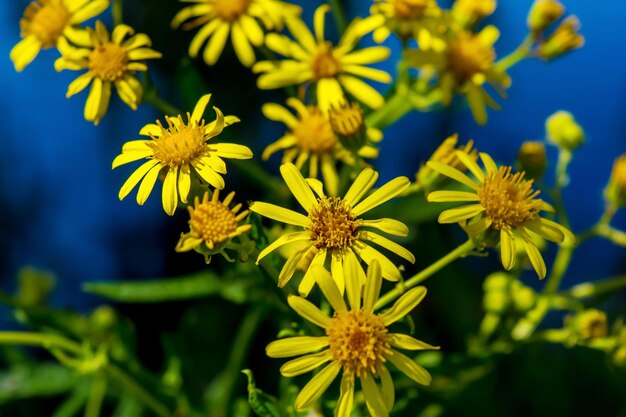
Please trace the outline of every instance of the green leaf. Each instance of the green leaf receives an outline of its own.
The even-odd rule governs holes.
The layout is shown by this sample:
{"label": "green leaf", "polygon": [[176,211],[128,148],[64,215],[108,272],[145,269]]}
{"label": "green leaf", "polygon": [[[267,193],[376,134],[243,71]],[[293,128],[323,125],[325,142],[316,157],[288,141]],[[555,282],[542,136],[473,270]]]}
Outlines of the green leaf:
{"label": "green leaf", "polygon": [[248,377],[248,393],[249,395],[248,400],[251,408],[259,417],[284,417],[284,414],[280,410],[277,404],[277,400],[273,397],[266,394],[255,386],[254,378],[252,372],[248,369],[241,371]]}
{"label": "green leaf", "polygon": [[87,392],[86,385],[78,386],[69,397],[67,397],[64,401],[55,411],[52,417],[73,417],[77,416],[84,406],[87,400]]}
{"label": "green leaf", "polygon": [[201,298],[211,296],[218,296],[235,303],[240,304],[247,301],[258,292],[250,291],[259,282],[255,277],[245,276],[238,278],[228,279],[229,277],[222,279],[212,272],[204,272],[173,278],[165,278],[146,281],[125,281],[94,283],[85,283],[83,289],[87,292],[99,295],[118,302],[131,303],[154,303]]}
{"label": "green leaf", "polygon": [[55,363],[43,363],[35,366],[27,365],[21,365],[0,373],[0,404],[16,400],[45,396],[52,396],[67,392],[73,388],[77,383],[78,379],[75,372]]}

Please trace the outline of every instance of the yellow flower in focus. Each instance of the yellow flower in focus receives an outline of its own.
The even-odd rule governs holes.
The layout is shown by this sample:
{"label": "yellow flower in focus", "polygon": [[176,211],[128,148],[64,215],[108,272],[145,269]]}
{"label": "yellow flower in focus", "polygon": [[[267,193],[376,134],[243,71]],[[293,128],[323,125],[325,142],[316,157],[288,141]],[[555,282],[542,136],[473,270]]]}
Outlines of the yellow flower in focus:
{"label": "yellow flower in focus", "polygon": [[20,72],[35,59],[41,49],[56,47],[59,40],[67,37],[70,41],[80,43],[81,40],[85,40],[85,34],[80,30],[79,25],[89,19],[94,17],[104,11],[109,5],[109,0],[35,0],[28,5],[20,22],[22,40],[13,47],[10,53],[10,57],[14,64],[16,71]]}
{"label": "yellow flower in focus", "polygon": [[[375,244],[394,253],[414,264],[415,258],[407,249],[375,232],[374,230],[397,236],[408,236],[408,228],[397,220],[386,218],[374,220],[366,220],[359,217],[363,214],[400,194],[410,183],[407,177],[398,177],[383,185],[366,198],[364,198],[374,185],[378,177],[378,173],[368,168],[364,169],[354,181],[344,197],[329,197],[324,194],[321,183],[316,180],[305,180],[296,167],[288,163],[281,166],[281,174],[291,192],[299,203],[306,211],[307,215],[265,202],[255,202],[250,205],[250,210],[268,218],[304,228],[304,230],[283,235],[268,246],[259,255],[257,263],[268,254],[284,245],[295,243],[306,242],[307,246],[294,254],[287,260],[278,277],[278,284],[281,288],[290,280],[298,267],[304,262],[310,264],[297,290],[305,296],[309,293],[315,282],[311,272],[311,265],[324,265],[329,257],[331,268],[340,281],[336,283],[343,292],[344,284],[341,278],[345,262],[358,257],[370,265],[375,259],[381,264],[382,277],[396,282],[402,277],[398,267],[370,244]],[[316,254],[310,261],[310,253]]]}
{"label": "yellow flower in focus", "polygon": [[464,26],[469,27],[473,26],[479,21],[492,14],[493,14],[497,6],[497,0],[456,0],[453,5],[451,11],[453,17]]}
{"label": "yellow flower in focus", "polygon": [[323,365],[323,369],[314,375],[296,397],[294,407],[298,411],[311,407],[322,395],[342,371],[340,394],[334,415],[338,417],[349,417],[353,411],[356,380],[359,380],[370,416],[388,416],[394,404],[394,384],[386,364],[390,363],[416,382],[423,385],[430,385],[431,377],[427,370],[397,350],[424,350],[439,349],[405,334],[389,332],[388,327],[410,313],[426,295],[425,287],[415,287],[403,294],[391,308],[382,313],[375,313],[374,308],[379,296],[381,284],[381,271],[377,260],[370,264],[363,290],[359,274],[360,266],[354,260],[347,263],[345,270],[347,304],[336,284],[343,276],[331,275],[321,266],[313,266],[313,276],[334,311],[333,316],[328,316],[312,303],[301,297],[290,295],[288,301],[291,308],[308,321],[323,329],[326,334],[318,337],[304,336],[289,337],[271,342],[266,348],[267,355],[274,358],[299,357],[286,362],[279,370],[284,377],[294,377],[311,371]]}
{"label": "yellow flower in focus", "polygon": [[203,54],[203,59],[207,65],[215,65],[223,50],[229,34],[236,54],[242,64],[248,67],[255,63],[256,58],[252,46],[259,47],[263,45],[265,36],[264,31],[259,22],[268,30],[281,30],[286,19],[297,18],[301,12],[300,7],[279,0],[181,0],[195,4],[182,9],[176,14],[171,23],[173,28],[177,28],[182,25],[183,29],[188,30],[202,26],[192,41],[189,47],[189,54],[193,59],[198,55],[202,46],[206,43]]}
{"label": "yellow flower in focus", "polygon": [[423,50],[416,50],[408,52],[408,60],[409,64],[423,70],[436,71],[438,75],[438,87],[441,91],[443,105],[449,105],[455,93],[459,93],[466,97],[468,104],[477,123],[485,124],[487,120],[486,105],[497,110],[498,105],[482,87],[487,84],[494,88],[501,96],[505,96],[504,89],[510,85],[510,80],[506,73],[498,69],[495,65],[496,54],[493,46],[499,36],[499,30],[493,26],[486,26],[479,34],[464,30],[450,35],[446,42],[447,46],[443,51]]}
{"label": "yellow flower in focus", "polygon": [[104,117],[108,108],[111,94],[111,88],[113,84],[119,96],[129,107],[135,110],[140,102],[143,94],[143,89],[140,82],[135,75],[136,71],[147,71],[147,66],[139,60],[161,58],[161,53],[150,49],[151,41],[147,35],[143,34],[134,35],[134,30],[126,25],[117,25],[110,36],[103,22],[97,21],[95,29],[87,28],[87,38],[80,47],[72,46],[64,40],[60,40],[58,46],[62,56],[55,61],[55,67],[58,72],[64,69],[77,70],[89,70],[84,74],[78,77],[69,86],[65,97],[69,98],[82,91],[91,83],[91,86],[84,110],[84,118],[96,124]]}
{"label": "yellow flower in focus", "polygon": [[219,189],[213,191],[210,201],[208,190],[204,194],[201,202],[196,195],[194,203],[194,207],[188,206],[190,231],[182,235],[175,249],[178,253],[193,250],[205,255],[208,264],[212,255],[221,253],[227,260],[231,260],[224,251],[232,239],[245,233],[251,229],[251,224],[240,225],[241,221],[249,214],[248,210],[240,212],[242,205],[237,203],[232,209],[228,206],[233,202],[235,192],[229,193],[223,201],[219,201]]}
{"label": "yellow flower in focus", "polygon": [[295,41],[283,35],[273,33],[266,36],[266,44],[269,49],[288,58],[280,61],[262,61],[255,64],[252,71],[263,74],[259,77],[257,84],[260,89],[272,89],[307,83],[312,83],[315,87],[318,107],[325,113],[333,106],[338,106],[346,102],[344,90],[357,100],[372,108],[379,108],[384,102],[382,95],[360,79],[365,78],[384,83],[390,83],[392,79],[389,73],[366,66],[385,60],[390,54],[388,47],[376,46],[354,51],[361,38],[373,29],[370,20],[354,19],[335,46],[324,38],[325,15],[330,9],[328,5],[323,5],[317,8],[314,17],[314,35],[300,19],[287,20],[286,25]]}
{"label": "yellow flower in focus", "polygon": [[393,32],[402,39],[406,41],[412,38],[416,38],[422,49],[429,49],[432,39],[432,33],[436,32],[436,28],[442,13],[435,0],[375,0],[370,9],[371,16],[377,24],[373,34],[374,40],[378,43],[384,42],[389,36]]}
{"label": "yellow flower in focus", "polygon": [[[285,135],[275,142],[267,146],[262,155],[262,159],[266,160],[273,154],[281,150],[285,151],[282,159],[282,163],[295,163],[296,167],[301,171],[308,161],[308,177],[317,178],[320,169],[329,194],[334,196],[338,194],[339,178],[336,167],[337,159],[347,163],[351,162],[351,154],[341,146],[330,122],[328,115],[324,115],[317,107],[304,105],[301,101],[295,98],[287,99],[287,104],[297,112],[295,116],[287,109],[279,104],[271,103],[265,104],[262,108],[263,113],[268,119],[284,123],[290,129]],[[378,154],[377,149],[369,145],[360,147],[359,155],[368,158],[375,158]],[[382,139],[382,133],[377,130],[367,131],[373,142]]]}
{"label": "yellow flower in focus", "polygon": [[187,113],[187,123],[180,114],[176,117],[165,116],[167,126],[163,126],[159,120],[154,124],[147,124],[140,131],[141,135],[149,136],[150,140],[135,140],[125,143],[122,148],[122,153],[115,158],[112,164],[113,169],[119,166],[142,159],[148,159],[128,179],[122,186],[118,195],[121,200],[127,196],[137,184],[141,182],[137,195],[137,203],[142,206],[150,194],[161,171],[165,173],[162,194],[162,202],[165,212],[170,216],[174,214],[179,200],[186,204],[190,189],[192,171],[201,179],[217,189],[224,189],[225,183],[221,175],[227,172],[223,158],[248,159],[252,158],[252,153],[247,146],[229,143],[206,143],[222,132],[223,128],[239,121],[236,116],[224,116],[217,107],[213,107],[217,117],[215,121],[205,124],[203,113],[212,95],[208,94],[201,97],[196,105],[192,114]]}
{"label": "yellow flower in focus", "polygon": [[467,202],[471,204],[447,210],[441,213],[438,219],[440,223],[460,223],[471,236],[476,236],[486,232],[492,233],[500,242],[501,261],[506,270],[510,270],[516,262],[516,246],[518,242],[522,244],[538,276],[543,279],[547,273],[545,263],[533,240],[534,234],[538,235],[545,239],[558,243],[573,243],[575,238],[569,230],[557,223],[540,217],[540,211],[553,211],[551,206],[537,197],[539,192],[532,189],[533,180],[524,180],[524,172],[513,173],[511,167],[503,166],[498,167],[489,155],[480,152],[480,158],[485,168],[483,169],[464,152],[457,151],[457,156],[476,179],[471,178],[459,170],[441,162],[433,161],[427,162],[430,168],[459,182],[472,191],[435,191],[426,196],[429,202]]}

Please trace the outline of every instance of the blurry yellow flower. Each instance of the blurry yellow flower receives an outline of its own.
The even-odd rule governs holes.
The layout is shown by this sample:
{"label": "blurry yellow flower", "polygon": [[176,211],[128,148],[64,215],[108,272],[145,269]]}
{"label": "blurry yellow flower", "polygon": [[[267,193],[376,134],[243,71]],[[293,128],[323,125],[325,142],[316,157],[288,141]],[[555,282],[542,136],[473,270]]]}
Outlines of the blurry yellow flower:
{"label": "blurry yellow flower", "polygon": [[288,58],[280,61],[261,61],[254,65],[253,72],[262,73],[257,82],[259,89],[274,89],[296,84],[311,83],[315,86],[318,107],[325,113],[333,106],[339,105],[345,102],[344,90],[356,99],[372,108],[379,108],[384,102],[382,95],[359,78],[365,78],[384,83],[391,83],[391,76],[386,72],[366,66],[386,59],[390,53],[388,47],[376,46],[354,51],[361,38],[372,29],[370,21],[355,19],[344,32],[336,46],[324,38],[325,13],[329,10],[329,5],[321,5],[316,11],[314,17],[315,37],[300,19],[287,20],[286,24],[295,41],[283,35],[269,33],[266,38],[266,44],[269,49]]}
{"label": "blurry yellow flower", "polygon": [[[356,179],[344,197],[327,197],[322,190],[322,184],[316,180],[305,180],[296,167],[292,164],[282,164],[280,169],[284,180],[297,201],[307,212],[307,216],[286,208],[263,202],[255,202],[250,205],[250,210],[268,218],[301,227],[305,230],[284,234],[268,246],[260,253],[257,262],[273,251],[284,245],[296,242],[308,242],[307,246],[289,258],[282,269],[278,278],[278,284],[281,288],[291,279],[295,271],[304,259],[309,262],[309,253],[316,253],[309,265],[324,265],[329,257],[331,268],[339,280],[337,284],[343,292],[344,285],[342,272],[345,262],[357,256],[368,264],[375,260],[381,264],[383,278],[397,282],[401,277],[399,269],[390,260],[371,245],[372,243],[384,248],[413,263],[416,259],[407,249],[373,231],[377,230],[396,236],[408,236],[408,228],[401,222],[387,218],[372,220],[360,219],[361,215],[400,194],[410,183],[406,177],[395,178],[364,198],[374,185],[379,174],[368,168],[364,169]],[[298,288],[299,292],[306,296],[310,291],[315,282],[309,266]]]}
{"label": "blurry yellow flower", "polygon": [[226,174],[226,164],[222,158],[247,159],[252,158],[252,153],[248,147],[242,145],[227,143],[206,143],[211,139],[220,134],[225,127],[240,120],[234,116],[224,116],[217,107],[213,107],[218,118],[207,125],[202,117],[211,95],[207,94],[201,97],[196,105],[192,114],[187,113],[187,123],[180,114],[176,117],[164,116],[168,126],[163,126],[159,120],[154,124],[147,124],[140,131],[141,135],[149,136],[150,140],[135,140],[125,143],[122,148],[122,153],[115,158],[112,164],[113,169],[119,166],[142,159],[148,159],[128,179],[122,186],[119,193],[120,200],[126,197],[139,182],[141,182],[137,195],[137,203],[142,206],[150,194],[161,171],[166,171],[162,192],[162,202],[165,212],[169,215],[173,215],[180,199],[185,204],[191,187],[191,176],[192,170],[201,179],[217,189],[223,189],[225,184],[221,174]]}
{"label": "blurry yellow flower", "polygon": [[496,9],[497,4],[497,0],[456,0],[453,5],[451,11],[453,17],[464,26],[468,27],[472,26],[484,18],[493,14]]}
{"label": "blurry yellow flower", "polygon": [[562,17],[565,11],[565,7],[557,0],[535,0],[532,6],[527,19],[527,25],[532,32],[538,33],[543,31]]}
{"label": "blurry yellow flower", "polygon": [[177,28],[182,24],[183,29],[188,30],[202,26],[192,41],[189,47],[189,55],[195,58],[204,44],[208,41],[202,57],[208,66],[216,63],[222,52],[229,34],[236,54],[242,64],[249,67],[255,62],[255,54],[252,46],[259,47],[263,45],[265,34],[259,22],[268,30],[281,30],[286,19],[296,18],[301,12],[300,7],[279,0],[180,0],[196,4],[184,8],[178,12],[172,21],[172,27]]}
{"label": "blurry yellow flower", "polygon": [[[82,91],[91,83],[90,91],[85,105],[84,114],[85,119],[96,124],[104,117],[108,108],[111,94],[111,86],[114,85],[119,96],[128,106],[135,110],[141,101],[143,90],[140,82],[135,76],[136,71],[147,71],[147,66],[138,60],[161,58],[161,53],[150,49],[151,41],[147,35],[143,34],[134,35],[134,30],[126,25],[117,25],[110,36],[103,22],[97,21],[95,29],[87,28],[87,37],[81,46],[77,47],[72,46],[63,39],[59,40],[58,47],[63,56],[55,60],[55,67],[58,72],[64,69],[77,70],[89,70],[85,74],[81,75],[69,85],[66,97],[68,98]],[[128,35],[132,36],[125,40]]]}
{"label": "blurry yellow flower", "polygon": [[[308,177],[317,178],[320,168],[327,189],[331,196],[337,195],[338,191],[339,179],[336,167],[337,159],[349,164],[351,157],[350,153],[344,149],[338,141],[327,115],[324,115],[316,106],[306,106],[299,100],[295,98],[289,98],[286,103],[296,111],[295,117],[288,109],[278,104],[272,103],[265,104],[262,108],[263,113],[268,119],[284,123],[290,129],[285,135],[275,142],[267,146],[262,155],[262,159],[266,160],[277,151],[285,150],[282,160],[283,163],[294,163],[301,172],[304,166],[308,161]],[[373,158],[377,156],[377,149],[371,146],[361,146],[359,153],[360,157]],[[371,135],[374,140],[380,140],[382,133],[372,130]]]}
{"label": "blurry yellow flower", "polygon": [[529,179],[538,180],[542,178],[547,166],[547,159],[545,146],[543,142],[535,141],[525,141],[520,147],[517,160],[522,171],[526,172]]}
{"label": "blurry yellow flower", "polygon": [[213,191],[210,201],[208,190],[204,194],[201,202],[196,195],[194,203],[194,207],[188,206],[190,231],[182,235],[175,249],[178,253],[193,250],[205,255],[208,264],[212,255],[219,253],[230,260],[224,251],[233,238],[248,232],[251,228],[250,224],[239,225],[241,221],[249,214],[248,210],[238,213],[243,205],[239,204],[232,208],[229,207],[235,196],[234,192],[229,193],[223,201],[219,201],[219,189]]}
{"label": "blurry yellow flower", "polygon": [[421,48],[428,49],[430,42],[432,32],[438,22],[437,18],[442,17],[442,12],[435,0],[374,0],[374,4],[371,7],[370,12],[375,22],[377,22],[373,35],[374,40],[379,43],[384,42],[392,32],[405,41],[414,38],[418,40]]}
{"label": "blurry yellow flower", "polygon": [[[448,165],[458,170],[465,171],[466,167],[458,158],[456,154],[456,150],[460,150],[467,154],[471,158],[475,161],[478,159],[478,151],[472,147],[474,143],[471,139],[464,145],[458,145],[458,134],[455,134],[445,139],[433,153],[428,161],[438,161]],[[442,180],[447,178],[436,171],[431,169],[427,165],[423,165],[419,170],[416,176],[416,180],[424,190],[428,191],[433,187],[440,184]]]}
{"label": "blurry yellow flower", "polygon": [[609,182],[605,190],[605,196],[610,203],[617,207],[622,207],[626,206],[626,154],[623,154],[615,160]]}
{"label": "blurry yellow flower", "polygon": [[504,97],[504,89],[510,85],[510,80],[508,76],[494,65],[496,56],[493,46],[499,36],[499,30],[493,26],[487,26],[481,32],[476,34],[465,30],[450,35],[447,40],[447,46],[444,51],[422,50],[410,51],[408,61],[410,65],[426,70],[435,70],[438,75],[438,87],[441,91],[443,104],[447,106],[451,103],[454,93],[458,92],[465,96],[475,119],[479,124],[485,124],[487,120],[486,106],[496,109],[500,108],[482,86],[487,83]]}
{"label": "blurry yellow flower", "polygon": [[79,42],[86,39],[86,35],[79,30],[79,24],[103,12],[109,5],[109,0],[35,0],[28,5],[20,22],[22,40],[14,46],[10,53],[10,57],[14,64],[16,71],[22,71],[38,54],[40,50],[55,47],[59,39],[67,37],[73,42]]}
{"label": "blurry yellow flower", "polygon": [[546,134],[548,141],[557,146],[570,151],[574,150],[583,144],[585,139],[585,133],[582,127],[577,122],[571,113],[560,110],[548,117],[545,124]]}
{"label": "blurry yellow flower", "polygon": [[537,51],[538,56],[546,60],[551,60],[557,58],[574,49],[582,47],[584,43],[584,37],[578,33],[580,27],[580,23],[577,17],[572,15],[567,17],[546,40],[539,44]]}
{"label": "blurry yellow flower", "polygon": [[501,261],[505,269],[510,270],[516,262],[516,242],[521,241],[533,267],[542,280],[546,274],[546,267],[543,259],[533,240],[533,233],[551,241],[559,243],[565,242],[571,244],[576,240],[569,230],[557,223],[540,217],[540,211],[553,211],[551,206],[537,197],[539,192],[532,189],[532,180],[524,180],[524,172],[513,173],[511,167],[503,166],[498,167],[488,154],[479,153],[485,169],[483,169],[464,152],[457,151],[457,157],[464,163],[475,179],[448,165],[437,161],[429,161],[428,166],[470,188],[472,192],[462,191],[434,191],[427,196],[429,202],[470,202],[471,204],[447,210],[441,213],[438,219],[440,223],[460,223],[470,235],[474,236],[491,231],[500,242]]}
{"label": "blurry yellow flower", "polygon": [[423,385],[429,385],[432,377],[425,369],[397,350],[423,350],[439,349],[405,334],[389,332],[388,327],[410,313],[426,295],[425,287],[415,287],[403,294],[390,309],[382,313],[374,313],[374,306],[378,300],[381,284],[381,270],[377,261],[373,261],[369,267],[363,291],[359,274],[360,268],[354,259],[346,264],[345,273],[347,304],[336,283],[344,277],[332,276],[321,266],[312,267],[314,277],[327,300],[335,312],[332,317],[325,314],[316,306],[302,297],[289,296],[288,301],[291,307],[306,320],[325,330],[326,335],[317,337],[305,336],[288,337],[271,342],[266,349],[267,355],[274,358],[300,356],[287,362],[279,370],[284,377],[298,376],[325,365],[302,389],[295,400],[295,409],[300,411],[310,407],[317,401],[341,372],[340,396],[335,411],[335,417],[349,417],[354,407],[354,391],[358,377],[367,407],[371,416],[388,416],[394,404],[394,383],[385,363],[390,363],[416,382]]}

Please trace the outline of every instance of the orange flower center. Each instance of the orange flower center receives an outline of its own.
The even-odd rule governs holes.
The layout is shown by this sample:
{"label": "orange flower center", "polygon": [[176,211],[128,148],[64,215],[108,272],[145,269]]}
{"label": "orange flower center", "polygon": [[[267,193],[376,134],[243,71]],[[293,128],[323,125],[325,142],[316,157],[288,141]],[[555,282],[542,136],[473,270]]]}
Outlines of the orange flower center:
{"label": "orange flower center", "polygon": [[311,220],[310,233],[311,239],[316,248],[337,249],[342,250],[351,247],[356,240],[358,235],[358,223],[351,211],[351,208],[343,199],[335,197],[324,197],[319,200],[317,206],[314,207],[309,214],[309,219]]}
{"label": "orange flower center", "polygon": [[362,375],[367,372],[376,373],[376,364],[385,361],[383,354],[390,352],[389,344],[385,339],[387,331],[382,319],[376,315],[361,310],[354,312],[340,312],[335,314],[327,330],[327,334],[329,338],[329,349],[333,359],[341,363],[344,373]]}
{"label": "orange flower center", "polygon": [[213,5],[214,10],[217,16],[218,16],[223,20],[230,22],[235,21],[242,15],[245,14],[249,7],[252,0],[214,0]]}
{"label": "orange flower center", "polygon": [[484,44],[478,37],[467,34],[463,34],[455,42],[451,44],[449,52],[449,64],[454,75],[461,82],[468,81],[473,75],[487,71],[491,66],[495,59],[495,52],[492,47]]}
{"label": "orange flower center", "polygon": [[484,181],[478,191],[481,205],[485,207],[487,216],[492,220],[494,228],[499,230],[506,227],[514,227],[528,221],[536,219],[544,201],[535,197],[540,193],[532,189],[533,180],[524,180],[525,172],[512,173],[512,167],[500,167],[498,171],[489,175]]}
{"label": "orange flower center", "polygon": [[326,154],[333,150],[337,143],[337,141],[329,121],[316,109],[311,107],[309,110],[309,115],[303,117],[292,131],[297,140],[298,147],[304,151],[319,154]]}
{"label": "orange flower center", "polygon": [[328,41],[326,43],[320,46],[312,62],[313,80],[316,81],[323,78],[333,78],[341,73],[341,68],[340,64],[334,55],[332,46]]}
{"label": "orange flower center", "polygon": [[417,19],[421,18],[429,5],[430,1],[428,0],[394,0],[393,2],[394,12],[395,16],[400,19],[405,20]]}
{"label": "orange flower center", "polygon": [[89,70],[94,73],[96,77],[104,81],[108,81],[112,82],[118,80],[124,75],[128,61],[128,56],[126,50],[122,47],[114,43],[105,43],[95,48],[89,57]]}
{"label": "orange flower center", "polygon": [[[161,135],[157,137],[151,135],[152,141],[147,144],[153,149],[153,158],[158,160],[171,167],[187,165],[196,158],[202,155],[206,151],[205,138],[205,130],[204,119],[200,124],[192,123],[185,124],[180,114],[177,118],[166,117],[168,128],[164,128],[158,120],[157,123],[161,130]],[[176,120],[175,124],[172,120]]]}
{"label": "orange flower center", "polygon": [[42,47],[47,48],[56,46],[57,40],[62,34],[69,21],[71,15],[62,2],[45,2],[43,6],[36,2],[32,2],[26,9],[24,13],[24,17],[21,22],[22,28],[24,35],[33,34],[41,41]]}
{"label": "orange flower center", "polygon": [[207,242],[212,242],[216,245],[229,239],[237,230],[237,222],[235,214],[229,208],[219,201],[206,201],[197,205],[191,214],[190,225],[193,232],[200,238]]}

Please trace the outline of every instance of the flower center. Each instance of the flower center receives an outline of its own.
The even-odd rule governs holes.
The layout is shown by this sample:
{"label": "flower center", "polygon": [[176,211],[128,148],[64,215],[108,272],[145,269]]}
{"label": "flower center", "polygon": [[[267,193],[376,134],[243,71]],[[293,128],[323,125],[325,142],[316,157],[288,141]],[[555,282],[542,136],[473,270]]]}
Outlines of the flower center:
{"label": "flower center", "polygon": [[218,16],[224,20],[231,22],[237,20],[241,15],[245,14],[249,7],[251,0],[214,0],[213,5],[214,10],[217,16]]}
{"label": "flower center", "polygon": [[310,230],[311,239],[316,248],[337,249],[342,250],[351,246],[357,238],[358,234],[358,223],[351,211],[351,208],[343,199],[335,197],[325,197],[320,199],[316,207],[313,208],[309,214],[309,218],[312,223]]}
{"label": "flower center", "polygon": [[313,77],[314,81],[324,78],[335,78],[341,71],[341,67],[334,55],[332,46],[328,41],[326,43],[320,46],[315,57],[314,58],[312,64]]}
{"label": "flower center", "polygon": [[237,222],[235,214],[226,206],[222,202],[216,201],[207,201],[201,203],[194,209],[189,222],[192,230],[201,238],[205,241],[217,244],[221,243],[229,239],[232,233],[235,233],[237,229]]}
{"label": "flower center", "polygon": [[[153,158],[154,158],[171,167],[188,164],[194,159],[202,154],[206,151],[205,140],[205,129],[204,120],[199,124],[193,123],[185,124],[180,115],[176,118],[165,117],[168,124],[167,129],[162,126],[160,121],[156,121],[161,130],[161,137],[155,137],[150,135],[153,140],[147,144],[153,149]],[[172,120],[178,120],[175,124]]]}
{"label": "flower center", "polygon": [[317,109],[309,108],[310,111],[308,116],[304,116],[299,122],[297,126],[292,130],[292,134],[296,137],[297,141],[298,147],[304,151],[319,154],[324,154],[330,152],[336,146],[337,141],[329,122]]}
{"label": "flower center", "polygon": [[32,2],[26,9],[22,23],[23,31],[27,34],[34,34],[41,42],[44,48],[54,47],[69,21],[71,15],[62,2],[47,2],[42,6],[36,2]]}
{"label": "flower center", "polygon": [[95,76],[105,81],[114,81],[120,78],[124,75],[126,65],[128,61],[128,56],[126,50],[119,45],[112,43],[106,43],[96,47],[90,55],[89,60],[89,70],[95,74]]}
{"label": "flower center", "polygon": [[524,179],[525,172],[512,173],[512,167],[500,167],[498,171],[486,178],[478,192],[481,204],[486,210],[487,216],[492,220],[494,228],[499,230],[508,226],[513,227],[536,218],[543,203],[541,199],[535,199],[539,192],[532,189],[532,181]]}
{"label": "flower center", "polygon": [[383,354],[390,352],[390,348],[385,339],[387,331],[382,319],[378,316],[360,310],[355,312],[350,311],[336,313],[326,331],[329,338],[329,349],[333,359],[341,363],[344,373],[355,374],[359,376],[366,372],[376,373],[376,364],[385,361]]}
{"label": "flower center", "polygon": [[492,47],[486,45],[477,37],[467,34],[463,34],[458,40],[451,45],[449,52],[449,64],[456,79],[462,82],[469,80],[475,74],[483,72],[489,69],[495,59],[495,52]]}
{"label": "flower center", "polygon": [[395,15],[400,19],[406,20],[417,19],[421,18],[424,14],[429,2],[428,0],[395,0],[393,4]]}

